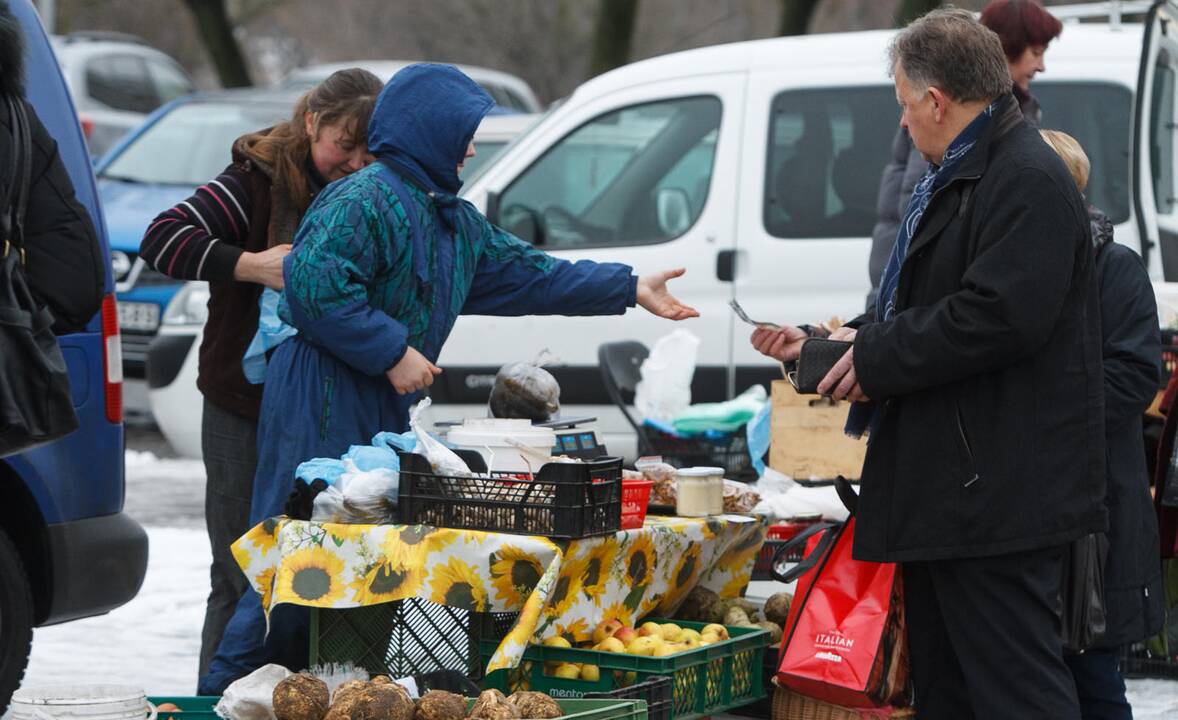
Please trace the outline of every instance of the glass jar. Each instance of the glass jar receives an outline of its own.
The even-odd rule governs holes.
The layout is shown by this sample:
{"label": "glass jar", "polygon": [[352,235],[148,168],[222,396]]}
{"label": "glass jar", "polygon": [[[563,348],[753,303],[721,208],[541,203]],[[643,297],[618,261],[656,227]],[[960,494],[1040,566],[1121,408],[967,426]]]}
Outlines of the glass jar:
{"label": "glass jar", "polygon": [[723,468],[713,467],[692,467],[676,470],[676,514],[685,517],[702,517],[723,514]]}

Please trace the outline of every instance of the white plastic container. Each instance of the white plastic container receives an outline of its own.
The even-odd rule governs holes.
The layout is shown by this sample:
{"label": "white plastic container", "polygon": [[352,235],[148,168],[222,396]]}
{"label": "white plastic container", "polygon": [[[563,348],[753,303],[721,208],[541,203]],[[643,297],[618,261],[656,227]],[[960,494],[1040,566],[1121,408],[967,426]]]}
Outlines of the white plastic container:
{"label": "white plastic container", "polygon": [[[466,419],[463,424],[449,429],[447,440],[456,447],[479,452],[483,457],[491,471],[528,473],[538,471],[552,451],[556,442],[555,432],[552,428],[534,426],[529,419],[500,419]],[[515,446],[512,441],[526,446],[530,450],[523,450]]]}
{"label": "white plastic container", "polygon": [[723,483],[724,469],[717,467],[692,467],[676,470],[676,515],[686,517],[700,517],[723,514]]}
{"label": "white plastic container", "polygon": [[155,709],[147,700],[143,690],[132,686],[95,684],[72,684],[25,688],[19,688],[11,698],[12,720],[155,720],[157,714]]}

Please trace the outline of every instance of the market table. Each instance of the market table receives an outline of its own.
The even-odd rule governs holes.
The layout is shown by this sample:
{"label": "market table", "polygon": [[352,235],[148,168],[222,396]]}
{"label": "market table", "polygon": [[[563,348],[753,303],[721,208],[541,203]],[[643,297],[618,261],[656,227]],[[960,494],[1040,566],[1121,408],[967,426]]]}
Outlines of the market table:
{"label": "market table", "polygon": [[258,524],[233,545],[234,557],[261,598],[266,612],[279,603],[337,609],[363,607],[412,597],[475,612],[519,612],[519,616],[489,661],[486,672],[517,666],[528,642],[563,633],[575,641],[588,641],[596,624],[612,617],[630,625],[650,613],[670,617],[693,587],[702,586],[724,597],[737,597],[747,584],[767,527],[760,517],[725,515],[700,519],[648,516],[642,528],[558,544],[542,537],[423,526],[333,524],[276,517]]}

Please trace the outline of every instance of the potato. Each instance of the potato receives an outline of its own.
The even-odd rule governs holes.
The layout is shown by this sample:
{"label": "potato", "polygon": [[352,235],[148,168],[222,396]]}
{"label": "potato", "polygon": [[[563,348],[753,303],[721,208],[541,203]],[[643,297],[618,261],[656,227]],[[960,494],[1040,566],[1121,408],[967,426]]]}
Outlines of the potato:
{"label": "potato", "polygon": [[754,624],[760,628],[769,631],[769,642],[774,645],[778,644],[781,640],[783,632],[782,627],[777,623],[770,621],[762,621]]}
{"label": "potato", "polygon": [[783,628],[786,623],[789,611],[793,598],[791,594],[786,592],[779,592],[769,597],[764,606],[763,610],[766,620],[777,624]]}
{"label": "potato", "polygon": [[[369,684],[360,680],[350,680],[337,687],[332,697],[332,702],[329,708],[329,715],[334,714],[344,719],[350,718],[354,706],[361,693]],[[323,720],[336,720],[336,718],[327,717]]]}
{"label": "potato", "polygon": [[518,708],[512,703],[507,700],[503,693],[496,689],[491,689],[482,692],[471,708],[469,716],[470,720],[518,720],[520,716]]}
{"label": "potato", "polygon": [[466,700],[460,695],[449,692],[437,690],[431,690],[418,700],[414,720],[464,720],[466,716]]}
{"label": "potato", "polygon": [[520,691],[512,694],[508,699],[518,710],[521,718],[528,720],[544,720],[560,717],[563,713],[558,703],[545,693],[540,692]]}
{"label": "potato", "polygon": [[676,614],[679,619],[702,622],[711,622],[715,617],[717,604],[719,600],[718,595],[714,592],[705,588],[697,587],[689,592]]}
{"label": "potato", "polygon": [[277,720],[322,720],[326,714],[330,703],[330,698],[326,684],[321,680],[308,673],[297,673],[284,679],[277,684],[272,694],[273,709]]}
{"label": "potato", "polygon": [[359,694],[352,708],[351,720],[413,720],[416,708],[404,688],[394,683],[370,683]]}
{"label": "potato", "polygon": [[723,621],[723,625],[740,626],[747,625],[750,621],[748,614],[742,609],[738,607],[731,607],[724,616]]}

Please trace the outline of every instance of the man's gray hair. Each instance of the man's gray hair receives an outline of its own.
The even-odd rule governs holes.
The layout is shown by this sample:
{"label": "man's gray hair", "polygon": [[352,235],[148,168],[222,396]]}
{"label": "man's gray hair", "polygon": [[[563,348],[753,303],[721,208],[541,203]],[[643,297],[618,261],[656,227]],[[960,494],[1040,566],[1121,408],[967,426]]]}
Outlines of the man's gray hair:
{"label": "man's gray hair", "polygon": [[937,87],[957,102],[991,101],[1011,91],[1012,82],[1005,54],[999,36],[975,19],[970,12],[958,9],[942,9],[932,11],[911,23],[895,37],[889,47],[889,74],[899,65],[910,84],[923,90],[931,86]]}

